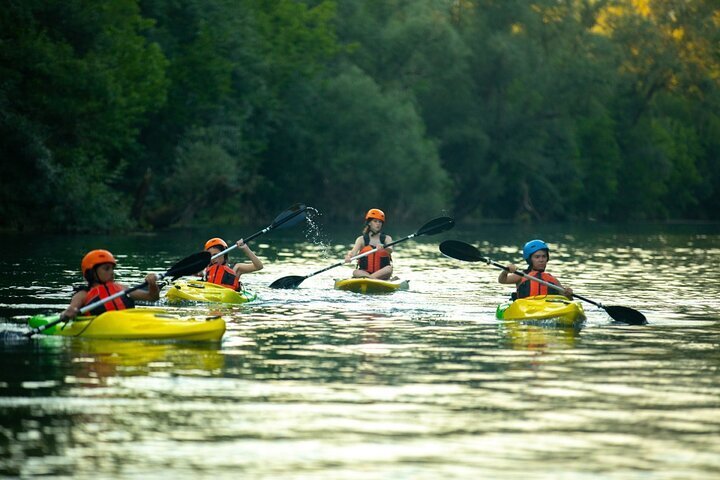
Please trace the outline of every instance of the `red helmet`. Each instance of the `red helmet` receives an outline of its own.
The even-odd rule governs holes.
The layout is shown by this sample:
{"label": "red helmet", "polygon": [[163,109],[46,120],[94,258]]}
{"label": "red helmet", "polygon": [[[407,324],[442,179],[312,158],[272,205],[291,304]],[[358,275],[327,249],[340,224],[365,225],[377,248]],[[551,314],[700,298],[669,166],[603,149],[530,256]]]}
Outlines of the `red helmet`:
{"label": "red helmet", "polygon": [[101,249],[91,251],[84,256],[81,262],[81,271],[84,276],[88,270],[91,270],[98,265],[106,263],[111,263],[114,265],[118,265],[112,253],[106,250]]}
{"label": "red helmet", "polygon": [[221,250],[227,249],[228,246],[226,242],[220,238],[215,237],[217,238],[212,238],[205,243],[205,248],[204,248],[206,251],[213,247],[222,247]]}
{"label": "red helmet", "polygon": [[368,211],[365,217],[365,220],[368,221],[371,219],[377,219],[385,223],[385,215],[383,211],[378,209],[373,208]]}

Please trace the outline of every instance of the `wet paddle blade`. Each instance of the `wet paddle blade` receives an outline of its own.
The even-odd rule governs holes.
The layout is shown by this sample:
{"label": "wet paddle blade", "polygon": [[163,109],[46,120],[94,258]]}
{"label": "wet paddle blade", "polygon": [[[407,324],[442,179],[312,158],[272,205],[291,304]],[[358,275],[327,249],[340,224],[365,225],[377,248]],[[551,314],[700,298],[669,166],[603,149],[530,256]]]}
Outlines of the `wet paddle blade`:
{"label": "wet paddle blade", "polygon": [[473,246],[467,243],[455,240],[448,240],[442,242],[439,247],[440,250],[444,255],[458,260],[472,262],[486,261],[479,250]]}
{"label": "wet paddle blade", "polygon": [[453,218],[449,217],[439,217],[428,222],[424,225],[416,232],[415,236],[424,235],[434,235],[448,230],[454,227],[455,223]]}
{"label": "wet paddle blade", "polygon": [[276,280],[270,284],[270,288],[279,289],[290,289],[298,287],[307,277],[305,276],[286,276]]}
{"label": "wet paddle blade", "polygon": [[203,270],[210,264],[212,255],[208,252],[204,251],[189,256],[174,265],[165,273],[164,277],[171,277],[175,279],[182,276],[194,274]]}
{"label": "wet paddle blade", "polygon": [[612,319],[618,322],[634,325],[645,325],[648,323],[646,317],[639,311],[629,307],[619,306],[603,306],[603,308]]}
{"label": "wet paddle blade", "polygon": [[272,228],[287,227],[291,227],[305,220],[307,207],[303,204],[297,203],[278,215],[274,220],[272,224]]}

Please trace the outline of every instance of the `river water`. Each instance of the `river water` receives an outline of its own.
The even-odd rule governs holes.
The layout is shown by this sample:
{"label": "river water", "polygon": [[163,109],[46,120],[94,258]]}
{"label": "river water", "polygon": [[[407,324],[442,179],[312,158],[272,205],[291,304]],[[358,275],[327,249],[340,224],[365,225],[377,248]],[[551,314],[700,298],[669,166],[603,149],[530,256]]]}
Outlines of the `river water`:
{"label": "river water", "polygon": [[[666,479],[717,478],[720,471],[720,298],[715,269],[720,262],[720,227],[716,225],[597,225],[585,226],[547,225],[539,227],[487,226],[457,229],[399,244],[395,252],[395,274],[410,281],[410,290],[368,297],[332,289],[333,279],[349,276],[350,268],[342,266],[305,280],[297,290],[271,290],[267,286],[280,276],[309,274],[341,260],[357,233],[354,228],[331,232],[316,228],[272,231],[257,239],[252,247],[266,263],[266,269],[244,277],[246,285],[260,296],[256,302],[234,307],[191,305],[173,308],[189,314],[223,313],[229,325],[222,342],[205,344],[93,340],[36,336],[31,342],[0,345],[0,476],[71,478],[435,479],[440,478],[543,478]],[[104,236],[0,235],[0,328],[22,331],[29,315],[59,312],[67,305],[83,253],[92,248],[109,248],[119,258],[118,276],[127,286],[141,281],[146,271],[161,271],[193,252],[211,235],[234,239],[256,231],[226,228],[215,231],[178,231],[147,235]],[[495,267],[461,262],[441,256],[436,244],[450,238],[471,242],[495,261],[520,263],[519,245],[533,237],[542,237],[553,247],[548,270],[581,295],[605,304],[633,307],[647,315],[649,326],[614,325],[603,311],[585,303],[588,320],[579,332],[548,328],[521,331],[495,321],[495,307],[509,296],[508,286],[498,285]],[[395,239],[413,232],[419,225],[392,229]]]}

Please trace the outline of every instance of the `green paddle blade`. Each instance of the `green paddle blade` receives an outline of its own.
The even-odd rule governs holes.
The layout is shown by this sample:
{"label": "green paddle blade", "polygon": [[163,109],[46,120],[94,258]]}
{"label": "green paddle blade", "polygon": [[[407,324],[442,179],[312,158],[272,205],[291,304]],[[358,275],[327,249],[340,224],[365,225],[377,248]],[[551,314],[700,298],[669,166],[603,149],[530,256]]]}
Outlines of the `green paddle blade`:
{"label": "green paddle blade", "polygon": [[290,289],[298,287],[307,277],[305,276],[286,276],[276,280],[270,284],[270,288],[279,289]]}
{"label": "green paddle blade", "polygon": [[467,243],[455,240],[447,240],[442,242],[439,246],[440,251],[446,256],[452,258],[463,261],[473,262],[486,261],[479,250],[475,247]]}
{"label": "green paddle blade", "polygon": [[618,322],[634,325],[645,325],[649,323],[646,318],[640,311],[624,306],[603,306],[603,308],[612,319]]}

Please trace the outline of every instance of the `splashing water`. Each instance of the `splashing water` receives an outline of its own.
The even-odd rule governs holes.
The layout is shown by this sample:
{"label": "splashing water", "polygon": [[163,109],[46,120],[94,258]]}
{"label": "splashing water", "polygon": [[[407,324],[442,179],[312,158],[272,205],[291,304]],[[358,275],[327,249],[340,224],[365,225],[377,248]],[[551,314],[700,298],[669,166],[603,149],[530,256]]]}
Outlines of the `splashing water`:
{"label": "splashing water", "polygon": [[334,252],[331,247],[331,244],[326,234],[323,230],[320,220],[323,214],[313,207],[307,207],[306,226],[304,233],[307,241],[316,246],[319,247],[318,252],[322,258],[329,258],[334,257]]}

